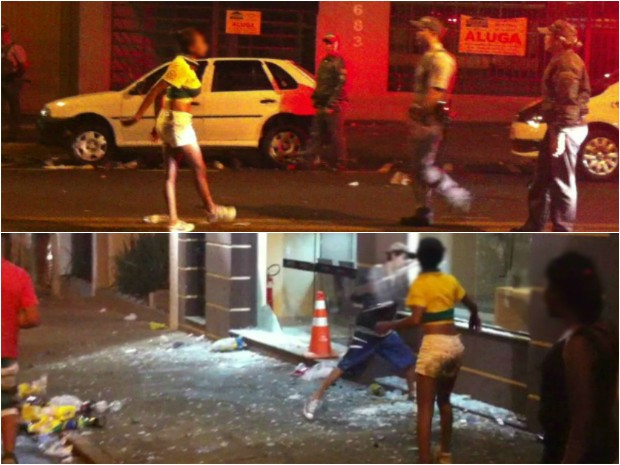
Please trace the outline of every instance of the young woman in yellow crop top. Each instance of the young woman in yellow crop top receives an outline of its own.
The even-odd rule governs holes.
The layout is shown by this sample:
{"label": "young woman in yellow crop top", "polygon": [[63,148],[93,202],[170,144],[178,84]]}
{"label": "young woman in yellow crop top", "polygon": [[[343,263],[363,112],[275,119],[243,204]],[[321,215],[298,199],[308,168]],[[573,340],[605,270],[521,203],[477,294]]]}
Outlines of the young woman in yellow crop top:
{"label": "young woman in yellow crop top", "polygon": [[198,65],[197,60],[206,56],[208,51],[208,46],[203,35],[195,28],[186,28],[176,33],[176,37],[183,54],[176,57],[170,64],[162,79],[149,91],[134,117],[122,122],[126,126],[134,125],[142,118],[151,105],[155,105],[156,124],[151,134],[154,140],[162,140],[167,177],[165,188],[165,193],[169,214],[169,231],[190,232],[195,226],[178,219],[176,200],[176,182],[179,164],[183,158],[193,169],[198,192],[207,212],[207,221],[212,222],[232,222],[236,216],[235,208],[216,205],[211,196],[207,179],[206,168],[192,123],[191,107],[193,100],[199,96],[201,91],[201,82],[196,73]]}
{"label": "young woman in yellow crop top", "polygon": [[411,287],[405,304],[413,311],[411,317],[397,321],[377,323],[376,330],[380,333],[413,326],[422,326],[424,334],[416,365],[416,375],[418,418],[417,432],[420,463],[431,463],[431,428],[435,400],[439,406],[441,419],[441,444],[436,450],[435,460],[439,463],[451,463],[450,447],[452,431],[452,410],[450,399],[459,370],[464,349],[454,323],[454,308],[457,303],[462,303],[470,312],[469,327],[474,330],[480,330],[480,321],[477,307],[454,276],[441,272],[438,267],[443,260],[445,250],[441,242],[433,238],[421,239],[417,252],[422,271]]}

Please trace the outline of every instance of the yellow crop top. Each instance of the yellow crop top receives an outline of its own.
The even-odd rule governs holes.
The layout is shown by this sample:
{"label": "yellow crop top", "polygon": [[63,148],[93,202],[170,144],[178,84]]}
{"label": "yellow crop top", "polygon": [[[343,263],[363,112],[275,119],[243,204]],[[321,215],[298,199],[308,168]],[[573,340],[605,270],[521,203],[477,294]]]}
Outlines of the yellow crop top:
{"label": "yellow crop top", "polygon": [[423,307],[425,310],[422,320],[422,324],[442,324],[454,321],[454,308],[456,304],[461,301],[466,294],[465,290],[454,276],[441,272],[422,272],[413,283],[410,288],[406,302],[407,307]]}
{"label": "yellow crop top", "polygon": [[198,63],[184,56],[177,56],[170,64],[162,79],[171,85],[166,92],[166,97],[170,100],[192,100],[200,95],[202,85],[195,71],[190,65],[198,66]]}

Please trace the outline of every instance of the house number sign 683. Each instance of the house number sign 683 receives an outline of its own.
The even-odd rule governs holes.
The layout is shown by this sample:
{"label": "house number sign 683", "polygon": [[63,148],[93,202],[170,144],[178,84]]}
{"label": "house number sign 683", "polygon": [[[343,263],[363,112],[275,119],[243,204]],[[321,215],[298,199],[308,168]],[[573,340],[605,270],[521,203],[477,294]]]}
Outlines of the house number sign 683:
{"label": "house number sign 683", "polygon": [[363,14],[364,16],[363,4],[358,3],[353,6],[354,21],[353,19],[353,29],[355,33],[353,40],[353,46],[358,48],[363,46],[363,38],[362,34],[364,29]]}

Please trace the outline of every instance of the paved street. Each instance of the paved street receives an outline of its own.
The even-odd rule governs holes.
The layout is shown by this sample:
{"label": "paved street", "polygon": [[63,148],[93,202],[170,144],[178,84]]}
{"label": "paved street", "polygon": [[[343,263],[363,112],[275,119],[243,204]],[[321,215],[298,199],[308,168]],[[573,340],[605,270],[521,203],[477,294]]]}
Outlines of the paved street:
{"label": "paved street", "polygon": [[[348,382],[339,383],[330,394],[328,403],[314,423],[308,423],[301,415],[302,402],[317,384],[292,377],[293,365],[249,351],[221,354],[210,352],[210,342],[181,332],[149,331],[148,321],[162,321],[162,314],[108,295],[95,298],[75,298],[68,300],[44,300],[42,307],[42,327],[23,333],[21,358],[22,380],[32,380],[43,374],[48,374],[50,395],[72,394],[84,399],[122,400],[123,408],[108,418],[106,429],[95,429],[85,438],[90,444],[103,451],[116,463],[408,463],[417,461],[412,423],[415,414],[413,405],[405,400],[373,397],[364,387]],[[541,450],[535,436],[458,409],[455,416],[454,461],[460,463],[536,463]],[[128,313],[137,313],[137,321],[123,321]]]}
{"label": "paved street", "polygon": [[[205,223],[190,171],[181,172],[179,181],[178,200],[182,217],[197,224],[197,230],[270,231],[391,231],[400,229],[397,224],[399,218],[411,214],[410,187],[389,185],[390,174],[376,172],[381,163],[392,161],[404,154],[403,131],[398,125],[374,125],[349,127],[351,154],[359,160],[359,170],[340,174],[323,172],[286,172],[258,166],[255,154],[242,152],[207,153],[209,163],[219,159],[229,166],[242,164],[241,168],[210,171],[209,176],[216,202],[238,206],[238,218],[235,224],[210,226]],[[2,226],[4,231],[149,231],[164,230],[160,227],[141,223],[143,216],[165,212],[162,190],[164,173],[161,169],[46,170],[42,166],[52,155],[60,158],[53,163],[68,163],[61,150],[25,143],[3,145],[2,194]],[[526,216],[525,201],[530,169],[509,154],[509,145],[506,125],[461,124],[454,127],[448,137],[442,160],[460,182],[472,190],[476,201],[467,216],[450,211],[441,201],[437,201],[436,230],[457,231],[505,231],[520,224]],[[580,186],[578,231],[618,231],[618,183],[595,183],[583,181]]]}

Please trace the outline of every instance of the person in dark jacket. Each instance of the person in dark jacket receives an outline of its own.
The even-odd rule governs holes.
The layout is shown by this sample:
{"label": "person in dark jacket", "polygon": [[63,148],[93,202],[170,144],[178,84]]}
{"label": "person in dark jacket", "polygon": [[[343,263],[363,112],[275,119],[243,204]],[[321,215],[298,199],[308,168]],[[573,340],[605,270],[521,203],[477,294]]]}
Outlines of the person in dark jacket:
{"label": "person in dark jacket", "polygon": [[617,463],[618,457],[618,325],[605,324],[601,318],[604,302],[602,285],[594,265],[590,259],[578,253],[569,252],[556,259],[549,265],[546,273],[548,282],[545,294],[545,300],[550,316],[563,320],[566,332],[548,353],[543,363],[539,419],[544,432],[544,444],[543,463]]}
{"label": "person in dark jacket", "polygon": [[591,92],[589,77],[584,62],[574,50],[581,46],[574,26],[563,20],[557,20],[550,27],[538,29],[545,34],[545,49],[553,55],[543,75],[543,115],[548,127],[539,155],[534,179],[529,188],[529,216],[525,224],[514,231],[527,232],[536,232],[543,231],[550,215],[554,232],[569,232],[573,230],[577,211],[577,189],[576,170],[579,150],[588,135],[588,128],[584,118],[588,112],[587,106]]}
{"label": "person in dark jacket", "polygon": [[[313,120],[310,137],[307,148],[302,154],[312,156],[316,165],[326,162],[330,166],[340,169],[346,169],[347,161],[347,151],[345,134],[343,110],[347,100],[345,86],[347,79],[347,73],[345,61],[340,53],[340,39],[334,34],[328,34],[323,38],[326,54],[319,66],[316,78],[316,87],[312,97],[313,104],[317,111],[316,115]],[[331,154],[325,159],[321,158],[321,149],[325,144],[329,144]]]}
{"label": "person in dark jacket", "polygon": [[20,128],[21,110],[20,100],[21,96],[21,90],[25,81],[24,76],[30,65],[24,48],[20,45],[14,42],[13,38],[6,24],[2,24],[2,78],[1,85],[2,101],[3,111],[6,106],[8,110],[7,118],[9,123],[7,137],[4,141],[9,142],[16,140]]}

